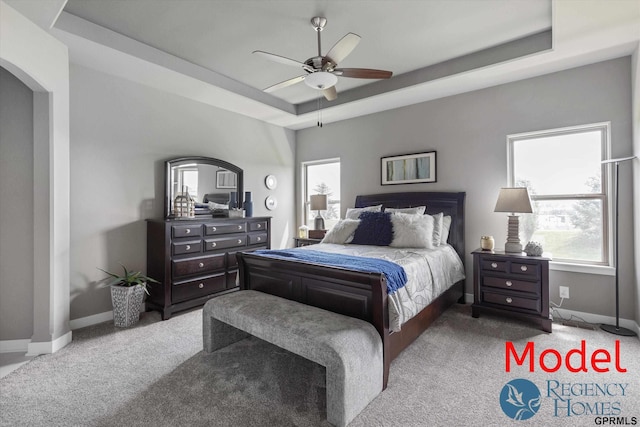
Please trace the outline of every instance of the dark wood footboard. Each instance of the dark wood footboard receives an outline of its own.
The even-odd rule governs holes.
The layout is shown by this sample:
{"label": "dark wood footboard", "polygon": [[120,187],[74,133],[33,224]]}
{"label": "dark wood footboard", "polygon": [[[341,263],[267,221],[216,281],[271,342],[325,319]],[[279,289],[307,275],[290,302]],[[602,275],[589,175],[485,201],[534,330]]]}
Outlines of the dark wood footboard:
{"label": "dark wood footboard", "polygon": [[[403,325],[401,331],[390,333],[386,277],[380,273],[368,273],[298,261],[265,257],[249,253],[237,252],[240,290],[247,289],[260,291],[370,322],[380,334],[383,344],[384,360],[383,387],[387,386],[391,361],[416,339],[432,322],[454,302],[464,302],[464,281],[460,281],[437,298],[427,307]],[[413,193],[392,193],[357,197],[355,206],[359,207],[381,204],[385,207],[408,207],[426,204],[428,214],[443,213],[452,217],[448,242],[455,248],[461,259],[464,259],[464,193],[417,192]]]}

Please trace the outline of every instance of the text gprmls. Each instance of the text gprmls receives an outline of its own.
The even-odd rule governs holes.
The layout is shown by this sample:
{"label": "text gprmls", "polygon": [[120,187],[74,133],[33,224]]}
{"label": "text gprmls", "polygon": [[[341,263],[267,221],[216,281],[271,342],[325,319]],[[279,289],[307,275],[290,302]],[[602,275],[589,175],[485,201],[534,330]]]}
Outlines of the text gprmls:
{"label": "text gprmls", "polygon": [[[626,373],[627,369],[622,367],[620,363],[620,341],[616,339],[613,360],[611,354],[608,350],[600,348],[593,351],[587,358],[586,340],[581,340],[580,348],[575,348],[568,351],[564,356],[557,350],[552,348],[543,350],[537,360],[535,354],[534,342],[527,342],[520,356],[512,341],[507,341],[505,353],[506,359],[506,372],[511,372],[511,357],[517,365],[522,366],[528,359],[529,371],[534,373],[536,359],[540,367],[545,373],[557,372],[564,364],[569,372],[589,372],[590,369],[599,373],[609,372],[612,364],[617,372]],[[590,366],[586,366],[589,360]]]}

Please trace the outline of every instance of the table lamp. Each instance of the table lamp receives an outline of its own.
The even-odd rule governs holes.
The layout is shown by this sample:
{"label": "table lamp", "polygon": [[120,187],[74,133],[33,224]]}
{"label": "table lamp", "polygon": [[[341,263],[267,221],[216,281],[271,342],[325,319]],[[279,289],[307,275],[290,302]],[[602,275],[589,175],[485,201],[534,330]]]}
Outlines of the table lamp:
{"label": "table lamp", "polygon": [[324,220],[321,215],[320,211],[327,210],[327,195],[310,195],[310,210],[317,210],[317,215],[315,219],[315,224],[314,228],[317,230],[324,230],[325,225],[324,224]]}
{"label": "table lamp", "polygon": [[526,187],[512,187],[510,188],[501,188],[494,212],[506,212],[510,213],[508,223],[508,236],[505,245],[505,252],[510,253],[518,253],[522,252],[522,245],[519,238],[519,218],[515,213],[533,213],[528,191]]}

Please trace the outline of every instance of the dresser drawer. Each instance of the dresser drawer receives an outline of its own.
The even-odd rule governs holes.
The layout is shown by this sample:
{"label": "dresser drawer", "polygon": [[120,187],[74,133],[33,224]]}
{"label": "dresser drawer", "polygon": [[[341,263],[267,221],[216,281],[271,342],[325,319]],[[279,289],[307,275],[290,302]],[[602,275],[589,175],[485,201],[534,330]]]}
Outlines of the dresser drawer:
{"label": "dresser drawer", "polygon": [[521,275],[533,278],[538,278],[540,273],[540,266],[537,264],[526,263],[512,262],[510,265],[510,272],[516,274]]}
{"label": "dresser drawer", "polygon": [[504,272],[508,272],[508,262],[504,261],[497,260],[491,259],[481,259],[481,266],[482,270],[493,271]]}
{"label": "dresser drawer", "polygon": [[484,286],[510,290],[524,292],[529,292],[538,294],[541,286],[539,282],[535,282],[520,280],[516,280],[512,278],[503,278],[488,276],[484,276],[482,279],[482,285]]}
{"label": "dresser drawer", "polygon": [[238,235],[240,236],[233,237],[213,239],[205,239],[205,251],[212,251],[221,249],[246,246],[247,236],[245,235]]}
{"label": "dresser drawer", "polygon": [[176,225],[172,226],[172,237],[176,238],[187,237],[197,237],[201,236],[202,228],[200,224],[194,225],[196,224],[187,224],[183,225]]}
{"label": "dresser drawer", "polygon": [[246,230],[246,223],[242,222],[243,223],[223,224],[205,224],[205,235],[209,236],[212,235],[228,234],[233,233],[244,233]]}
{"label": "dresser drawer", "polygon": [[501,305],[506,307],[510,307],[531,310],[538,312],[540,312],[540,299],[533,299],[516,296],[484,291],[483,294],[483,300],[486,302]]}
{"label": "dresser drawer", "polygon": [[264,244],[266,243],[267,239],[268,238],[267,233],[253,233],[248,235],[249,241],[249,245]]}
{"label": "dresser drawer", "polygon": [[249,228],[249,231],[266,231],[267,229],[267,223],[266,221],[262,221],[260,222],[253,222],[248,224]]}
{"label": "dresser drawer", "polygon": [[197,253],[201,252],[201,248],[202,244],[201,239],[196,241],[192,241],[176,242],[172,243],[172,255],[179,255],[193,253]]}
{"label": "dresser drawer", "polygon": [[226,268],[225,267],[225,254],[220,254],[207,257],[203,257],[177,261],[175,260],[172,261],[173,267],[173,276],[177,277],[198,274],[203,274]]}
{"label": "dresser drawer", "polygon": [[172,287],[172,302],[175,303],[184,301],[222,291],[226,289],[226,273],[221,273],[221,274],[204,279],[179,283],[175,283]]}

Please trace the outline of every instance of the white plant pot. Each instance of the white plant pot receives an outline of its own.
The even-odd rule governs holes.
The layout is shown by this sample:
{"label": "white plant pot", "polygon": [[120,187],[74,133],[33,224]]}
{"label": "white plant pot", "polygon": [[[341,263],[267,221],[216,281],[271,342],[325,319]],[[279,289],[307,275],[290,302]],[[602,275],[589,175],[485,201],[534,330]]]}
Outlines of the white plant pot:
{"label": "white plant pot", "polygon": [[119,327],[128,327],[136,324],[139,320],[140,311],[143,301],[145,292],[143,287],[139,285],[128,287],[116,285],[111,285],[111,294],[113,309],[114,326]]}

